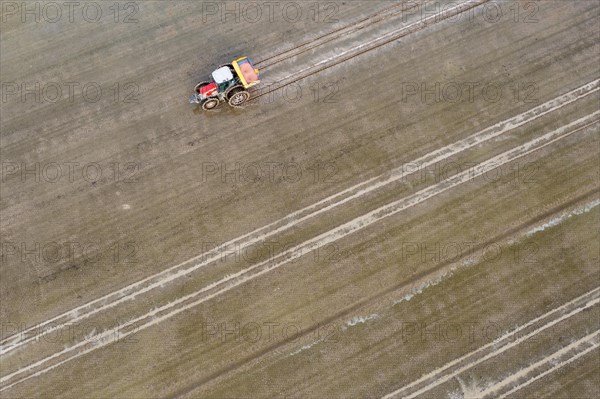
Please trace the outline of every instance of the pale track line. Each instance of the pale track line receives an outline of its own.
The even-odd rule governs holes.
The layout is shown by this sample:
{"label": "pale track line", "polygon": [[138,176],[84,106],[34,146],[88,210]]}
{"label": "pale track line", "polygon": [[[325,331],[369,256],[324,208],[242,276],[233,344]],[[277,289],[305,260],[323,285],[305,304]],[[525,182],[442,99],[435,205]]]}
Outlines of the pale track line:
{"label": "pale track line", "polygon": [[[600,303],[599,292],[600,294],[600,288],[596,288],[579,297],[530,321],[523,325],[518,327],[495,340],[459,358],[452,361],[415,381],[384,396],[382,399],[389,399],[399,397],[406,399],[413,398],[441,384],[449,381],[463,372],[511,348],[516,346],[539,333],[584,310]],[[555,313],[559,313],[587,298],[588,297],[593,298],[558,318],[552,320],[543,325],[511,342],[516,333],[520,332],[542,320],[547,318]],[[471,362],[455,370],[448,374],[443,375],[444,372],[466,360],[485,351],[490,348],[494,349],[485,355],[475,359]],[[408,394],[405,392],[416,386],[421,384],[426,381],[430,381],[429,384],[412,393]],[[503,341],[508,342],[498,347]]]}
{"label": "pale track line", "polygon": [[279,86],[271,88],[264,92],[258,93],[249,100],[253,100],[262,96],[268,94],[294,82],[307,77],[323,70],[339,64],[366,52],[382,46],[394,40],[396,40],[406,35],[420,31],[431,25],[436,24],[470,9],[477,7],[489,1],[490,0],[468,0],[441,12],[429,16],[425,18],[401,28],[383,35],[342,52],[306,68],[302,69],[276,81],[273,85],[280,84]]}
{"label": "pale track line", "polygon": [[304,52],[311,50],[345,35],[354,33],[372,24],[376,24],[399,13],[402,13],[417,6],[425,6],[428,4],[426,0],[419,3],[409,3],[401,2],[375,13],[368,17],[330,32],[297,46],[268,57],[254,63],[255,67],[260,67],[264,69],[298,55]]}
{"label": "pale track line", "polygon": [[[556,364],[549,369],[514,387],[496,398],[502,399],[540,379],[564,366],[569,364],[599,347],[600,331],[596,331],[558,351],[523,370],[524,371],[530,371],[537,367],[546,365],[550,362],[556,361],[558,357],[583,344],[592,341],[596,341],[591,343],[592,345],[559,363]],[[510,383],[504,380],[498,384],[506,385]],[[486,390],[482,394],[487,395]]]}
{"label": "pale track line", "polygon": [[[219,249],[216,248],[144,279],[40,323],[15,335],[5,338],[1,343],[0,354],[5,354],[45,335],[79,321],[124,302],[135,299],[135,297],[186,275],[219,259],[221,255]],[[265,226],[223,244],[222,248],[244,243],[239,247],[242,250],[290,228],[302,222],[345,203],[374,191],[386,185],[401,180],[415,171],[406,172],[402,167],[393,169],[386,179],[387,174],[374,177],[301,209]],[[520,114],[491,126],[466,138],[427,154],[411,162],[421,167],[427,167],[530,122],[595,92],[600,88],[600,79],[591,82]],[[178,269],[203,257],[207,258],[199,264],[177,271]],[[320,209],[319,207],[336,200],[338,200]],[[279,223],[287,223],[282,226],[275,228]],[[26,336],[37,331],[34,335]],[[341,198],[349,194],[347,198]],[[242,241],[250,239],[246,243]]]}
{"label": "pale track line", "polygon": [[[302,255],[305,251],[297,252],[305,247],[311,248],[317,245],[322,246],[365,228],[387,217],[421,203],[458,185],[482,175],[492,166],[497,167],[513,161],[556,142],[596,122],[589,123],[588,119],[593,119],[600,114],[600,110],[594,113],[494,157],[476,166],[474,171],[468,170],[402,199],[392,202],[303,243],[277,256],[284,259],[248,277],[243,276],[249,272],[269,264],[270,260],[262,262],[211,284],[198,291],[187,295],[131,320],[116,328],[109,329],[93,337],[100,341],[91,343],[83,341],[0,378],[0,383],[7,382],[17,376],[34,369],[52,360],[89,344],[88,348],[56,363],[2,387],[2,391],[36,376],[43,374],[67,362],[111,343],[111,338],[117,334],[121,339],[157,324],[226,292],[269,271],[273,270]],[[206,296],[188,303],[184,303],[211,289],[232,281],[232,283]],[[569,128],[587,121],[588,124],[569,131]],[[150,319],[143,324],[136,326],[137,322]],[[134,328],[125,332],[120,331],[133,326]]]}

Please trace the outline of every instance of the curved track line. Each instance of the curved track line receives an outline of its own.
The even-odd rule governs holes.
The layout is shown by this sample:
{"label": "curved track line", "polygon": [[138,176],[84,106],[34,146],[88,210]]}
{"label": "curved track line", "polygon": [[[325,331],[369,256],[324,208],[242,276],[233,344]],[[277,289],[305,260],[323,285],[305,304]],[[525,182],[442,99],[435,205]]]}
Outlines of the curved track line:
{"label": "curved track line", "polygon": [[600,330],[590,334],[583,338],[558,351],[536,363],[522,371],[529,371],[537,367],[546,365],[549,363],[554,363],[557,359],[571,350],[575,349],[583,344],[591,343],[592,345],[570,357],[554,365],[549,369],[518,385],[505,393],[497,397],[499,399],[505,398],[513,393],[545,376],[574,361],[595,349],[600,345],[598,341],[600,338]]}
{"label": "curved track line", "polygon": [[[407,398],[413,398],[441,384],[450,380],[465,371],[511,348],[516,346],[539,333],[584,310],[600,303],[600,288],[595,288],[587,293],[547,313],[536,318],[493,341],[485,345],[470,353],[452,361],[415,381],[389,394],[385,395],[382,399],[389,399],[397,397]],[[576,305],[575,309],[571,310],[567,313],[544,324],[525,335],[521,336],[515,340],[514,338],[515,334],[528,328],[540,321],[556,314],[560,313],[573,306]],[[467,360],[471,362],[467,364],[459,367],[449,373],[444,375],[445,372]],[[428,382],[428,384],[414,392],[410,393],[407,392],[414,388],[424,382]],[[488,349],[493,349],[486,353]],[[478,357],[481,353],[483,356]]]}

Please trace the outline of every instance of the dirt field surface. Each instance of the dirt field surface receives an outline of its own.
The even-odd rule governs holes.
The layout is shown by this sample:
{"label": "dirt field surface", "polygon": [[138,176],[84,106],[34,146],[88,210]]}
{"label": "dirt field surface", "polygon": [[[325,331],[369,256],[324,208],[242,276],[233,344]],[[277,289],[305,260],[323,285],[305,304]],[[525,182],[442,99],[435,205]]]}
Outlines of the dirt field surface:
{"label": "dirt field surface", "polygon": [[[600,2],[593,0],[480,0],[203,2],[199,1],[83,1],[75,2],[1,1],[0,23],[1,139],[0,398],[577,398],[600,398]],[[250,89],[251,99],[238,109],[224,103],[209,112],[187,102],[195,87],[217,67],[245,55],[260,69],[261,84]]]}

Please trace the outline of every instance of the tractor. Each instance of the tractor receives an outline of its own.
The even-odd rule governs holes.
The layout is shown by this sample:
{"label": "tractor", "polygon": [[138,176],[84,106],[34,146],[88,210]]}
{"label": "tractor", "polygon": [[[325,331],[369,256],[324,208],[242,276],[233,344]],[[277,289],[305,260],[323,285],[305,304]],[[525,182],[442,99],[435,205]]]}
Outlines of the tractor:
{"label": "tractor", "polygon": [[242,57],[233,61],[229,64],[222,65],[211,74],[211,80],[198,83],[194,89],[194,93],[189,99],[190,104],[200,104],[203,109],[208,111],[213,109],[223,102],[227,102],[231,107],[239,107],[250,99],[250,94],[247,89],[260,83],[259,76],[259,70],[255,68],[248,57]]}

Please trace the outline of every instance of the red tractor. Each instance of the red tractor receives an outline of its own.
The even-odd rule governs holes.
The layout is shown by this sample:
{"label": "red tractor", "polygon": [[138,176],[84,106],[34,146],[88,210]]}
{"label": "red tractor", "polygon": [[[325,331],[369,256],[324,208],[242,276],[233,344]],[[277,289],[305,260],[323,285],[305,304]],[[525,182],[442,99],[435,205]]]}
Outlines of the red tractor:
{"label": "red tractor", "polygon": [[259,70],[255,68],[248,57],[242,57],[235,60],[230,64],[222,65],[211,74],[211,80],[199,83],[195,86],[193,95],[189,98],[189,102],[193,104],[200,104],[204,110],[211,110],[217,107],[221,103],[226,101],[231,107],[239,107],[250,99],[250,94],[247,89],[260,83],[259,76]]}

